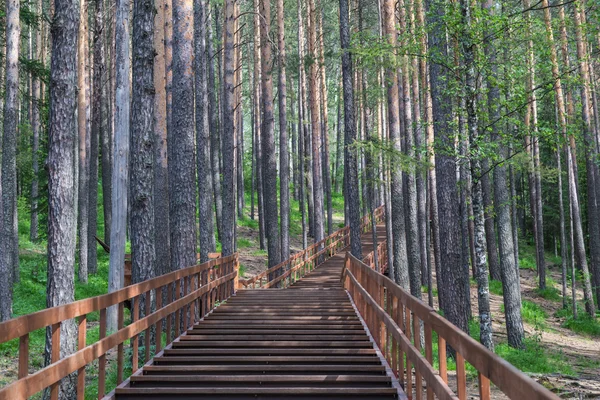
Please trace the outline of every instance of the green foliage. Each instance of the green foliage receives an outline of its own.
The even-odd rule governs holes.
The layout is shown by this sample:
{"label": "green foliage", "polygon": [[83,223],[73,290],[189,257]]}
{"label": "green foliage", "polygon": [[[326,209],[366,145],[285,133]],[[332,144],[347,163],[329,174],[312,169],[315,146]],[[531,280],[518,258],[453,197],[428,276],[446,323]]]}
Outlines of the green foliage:
{"label": "green foliage", "polygon": [[538,341],[533,338],[525,338],[525,349],[516,349],[509,346],[505,342],[496,346],[495,351],[497,354],[512,364],[521,371],[531,373],[556,373],[568,375],[574,375],[575,371],[568,361],[565,359],[563,354],[546,349]]}
{"label": "green foliage", "polygon": [[490,294],[491,293],[498,295],[503,295],[503,291],[502,282],[500,281],[494,280],[490,280],[489,285]]}
{"label": "green foliage", "polygon": [[562,297],[560,291],[556,288],[552,286],[550,286],[547,281],[547,287],[544,289],[537,288],[535,291],[539,296],[547,300],[556,301],[561,301]]}
{"label": "green foliage", "polygon": [[[547,328],[547,321],[548,315],[540,306],[533,302],[528,300],[523,300],[522,303],[521,313],[522,315],[523,321],[533,325],[538,329],[543,330]],[[501,312],[506,312],[503,303],[501,306]]]}
{"label": "green foliage", "polygon": [[251,247],[253,245],[253,241],[250,240],[245,238],[240,238],[237,240],[237,244],[238,248],[242,249]]}
{"label": "green foliage", "polygon": [[569,329],[576,333],[588,335],[594,337],[600,337],[600,323],[597,318],[593,318],[588,314],[586,313],[584,309],[578,306],[578,319],[573,318],[572,308],[568,307],[560,310],[553,315],[558,318],[565,318],[561,325],[561,326]]}

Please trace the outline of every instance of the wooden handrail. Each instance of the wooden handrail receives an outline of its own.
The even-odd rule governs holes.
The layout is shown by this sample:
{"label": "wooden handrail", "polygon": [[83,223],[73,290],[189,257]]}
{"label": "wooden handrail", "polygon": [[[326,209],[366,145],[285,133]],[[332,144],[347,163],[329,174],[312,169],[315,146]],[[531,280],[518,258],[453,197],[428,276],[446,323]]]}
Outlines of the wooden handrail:
{"label": "wooden handrail", "polygon": [[[286,287],[290,285],[310,271],[332,256],[339,250],[348,246],[350,229],[347,226],[340,229],[318,242],[314,243],[303,250],[292,255],[286,260],[249,279],[240,279],[238,282],[246,288],[270,288],[280,284]],[[369,213],[361,218],[361,232],[368,232],[371,228],[371,217]],[[381,206],[374,210],[374,216],[377,223],[383,222],[385,215],[385,207]]]}
{"label": "wooden handrail", "polygon": [[[434,395],[442,399],[457,399],[461,400],[466,398],[466,384],[465,361],[469,362],[478,372],[480,399],[490,399],[490,381],[511,399],[543,400],[559,400],[557,396],[518,370],[508,362],[492,352],[441,316],[434,309],[410,294],[387,277],[377,272],[371,267],[346,252],[346,260],[341,279],[379,347],[410,397],[414,389],[417,398],[422,398],[423,392],[422,379],[426,381],[427,399],[433,399]],[[446,358],[446,345],[451,346],[456,352],[457,378],[457,393],[453,393],[448,386]],[[432,335],[435,331],[438,336],[439,370],[433,368],[433,354]],[[421,342],[422,333],[424,337],[425,356],[422,355]],[[383,252],[377,252],[380,257],[388,258]]]}
{"label": "wooden handrail", "polygon": [[[118,346],[117,367],[117,383],[122,383],[124,366],[123,343],[131,339],[133,373],[138,369],[138,335],[145,331],[145,360],[150,358],[150,329],[155,326],[156,332],[163,332],[163,320],[166,319],[167,345],[181,333],[181,325],[185,330],[213,309],[217,303],[225,300],[235,292],[239,267],[238,254],[175,271],[125,288],[112,293],[82,300],[61,306],[51,308],[0,323],[0,343],[19,337],[19,379],[0,390],[0,400],[25,399],[50,386],[50,399],[58,399],[58,382],[78,370],[77,399],[83,399],[85,395],[85,366],[99,358],[98,397],[102,398],[105,393],[105,382],[106,352]],[[29,332],[46,327],[52,327],[52,356],[50,365],[30,375],[28,371],[29,348],[28,344]],[[60,360],[60,326],[63,321],[71,320],[79,317],[79,331],[78,348],[76,352]],[[100,310],[100,336],[98,341],[86,346],[86,328],[87,314]],[[118,330],[106,337],[106,308],[118,305]],[[132,320],[128,327],[123,324],[124,305],[131,300]],[[146,301],[145,316],[139,319],[141,296],[152,301]],[[162,343],[156,339],[156,352],[161,351]],[[163,300],[163,289],[167,294],[167,298]]]}

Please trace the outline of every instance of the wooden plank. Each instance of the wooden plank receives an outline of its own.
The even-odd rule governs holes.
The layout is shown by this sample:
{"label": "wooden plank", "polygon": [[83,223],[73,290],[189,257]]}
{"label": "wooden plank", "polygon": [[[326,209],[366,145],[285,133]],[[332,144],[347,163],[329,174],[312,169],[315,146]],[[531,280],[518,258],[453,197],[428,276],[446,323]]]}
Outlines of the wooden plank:
{"label": "wooden plank", "polygon": [[[124,347],[123,343],[118,343],[117,360],[117,386],[123,382],[124,358]],[[123,329],[124,323],[124,303],[120,303],[118,306],[118,330]]]}
{"label": "wooden plank", "polygon": [[[150,359],[151,336],[151,330],[149,327],[144,334],[145,357],[144,362],[148,362]],[[151,291],[146,292],[144,301],[145,303],[145,316],[151,315]]]}
{"label": "wooden plank", "polygon": [[459,400],[466,400],[467,395],[466,384],[466,380],[465,361],[462,355],[458,352],[456,352],[456,360],[457,382],[457,392]]}
{"label": "wooden plank", "polygon": [[[132,350],[132,373],[135,373],[138,369],[138,362],[139,358],[138,349],[139,351],[138,334],[135,335],[130,338]],[[131,303],[132,309],[132,324],[138,321],[139,319],[140,297],[138,296],[133,299]]]}
{"label": "wooden plank", "polygon": [[[82,349],[86,347],[87,320],[87,315],[79,316],[78,325],[78,350]],[[85,390],[86,386],[85,381],[86,376],[85,373],[85,366],[78,369],[77,394],[77,400],[83,400],[85,397]]]}
{"label": "wooden plank", "polygon": [[478,373],[479,391],[480,399],[483,400],[490,400],[491,396],[491,392],[490,383],[489,379],[486,377],[480,372]]}
{"label": "wooden plank", "polygon": [[[106,357],[104,353],[103,355],[99,357],[98,382],[98,399],[101,400],[104,396],[105,392],[106,374]],[[99,340],[103,340],[106,336],[107,322],[107,312],[105,308],[100,311],[100,317]]]}
{"label": "wooden plank", "polygon": [[[51,344],[52,342],[51,351],[51,363],[56,363],[60,358],[60,323],[54,323],[51,328]],[[58,400],[59,382],[54,382],[50,387],[50,400]],[[18,382],[26,381],[27,377],[19,381]],[[30,377],[34,375],[30,375]]]}
{"label": "wooden plank", "polygon": [[29,372],[28,370],[29,360],[29,334],[24,334],[26,335],[21,336],[19,340],[19,350],[18,379],[21,379],[27,376]]}

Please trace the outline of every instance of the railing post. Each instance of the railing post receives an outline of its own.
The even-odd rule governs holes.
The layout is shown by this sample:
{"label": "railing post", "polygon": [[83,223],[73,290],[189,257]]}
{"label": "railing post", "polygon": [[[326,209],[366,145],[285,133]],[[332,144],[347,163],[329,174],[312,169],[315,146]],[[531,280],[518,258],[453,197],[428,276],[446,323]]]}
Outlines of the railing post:
{"label": "railing post", "polygon": [[28,375],[29,351],[29,333],[28,333],[20,337],[19,342],[19,359],[18,378],[21,379]]}
{"label": "railing post", "polygon": [[236,272],[236,275],[234,279],[234,293],[238,291],[239,287],[239,269],[240,271],[239,256],[237,252],[235,255],[234,267]]}
{"label": "railing post", "polygon": [[[86,345],[87,316],[88,315],[81,315],[78,320],[78,350],[83,349]],[[77,399],[81,400],[85,398],[85,367],[78,369],[77,395]]]}

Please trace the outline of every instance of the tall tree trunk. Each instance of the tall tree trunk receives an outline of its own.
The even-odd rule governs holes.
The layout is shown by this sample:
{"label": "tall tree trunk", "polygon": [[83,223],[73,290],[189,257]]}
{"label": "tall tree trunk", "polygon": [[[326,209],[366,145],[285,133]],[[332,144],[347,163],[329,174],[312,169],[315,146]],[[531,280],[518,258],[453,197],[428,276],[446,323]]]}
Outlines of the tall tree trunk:
{"label": "tall tree trunk", "polygon": [[[115,132],[114,161],[112,177],[112,207],[111,246],[108,285],[108,291],[113,292],[123,287],[124,283],[124,267],[123,262],[125,254],[127,221],[129,174],[129,146],[130,110],[129,91],[130,85],[129,16],[130,4],[129,0],[119,0],[116,5],[116,12],[115,23],[116,27],[115,38],[116,47],[115,52],[116,75],[115,120]],[[107,327],[109,331],[117,329],[117,309],[113,306],[107,310]]]}
{"label": "tall tree trunk", "polygon": [[166,69],[165,22],[167,5],[165,0],[155,0],[156,15],[154,21],[155,28],[154,33],[154,45],[155,49],[154,64],[154,86],[155,90],[154,105],[154,160],[153,164],[154,178],[154,187],[153,199],[154,203],[155,251],[156,255],[155,260],[155,275],[159,276],[171,271],[170,254],[169,188],[168,176],[167,141],[167,105],[166,82]]}
{"label": "tall tree trunk", "polygon": [[[101,28],[99,33],[102,37],[101,41],[104,48],[99,57],[95,52],[94,55],[95,74],[97,66],[101,63],[103,84],[101,85],[102,91],[102,123],[97,140],[100,140],[101,168],[103,201],[104,231],[103,233],[105,242],[110,245],[112,221],[112,174],[114,158],[114,121],[113,102],[115,98],[114,87],[114,73],[115,69],[114,60],[114,52],[115,27],[114,14],[111,10],[112,22],[107,30],[106,35],[103,35],[105,28]],[[110,4],[107,8],[104,4],[102,6],[96,5],[96,27],[101,20],[100,25],[104,27],[104,20],[99,18],[104,18],[104,13],[106,9],[111,9]],[[109,63],[110,67],[107,69],[105,63]],[[109,73],[107,78],[104,71]]]}
{"label": "tall tree trunk", "polygon": [[323,174],[322,179],[327,211],[327,235],[330,235],[333,231],[332,187],[331,180],[331,172],[329,159],[330,155],[329,148],[329,129],[328,106],[328,96],[326,76],[326,68],[324,56],[324,39],[323,16],[323,11],[322,0],[319,0],[317,13],[318,33],[318,63],[320,70],[320,86],[321,114],[322,128],[321,132],[322,152],[322,168]]}
{"label": "tall tree trunk", "polygon": [[[54,307],[74,302],[74,276],[76,241],[76,211],[74,183],[74,151],[77,134],[77,123],[74,112],[76,105],[76,81],[77,43],[80,13],[78,1],[66,0],[55,0],[52,28],[52,46],[50,76],[50,86],[49,141],[47,166],[48,170],[48,252],[47,307]],[[60,331],[60,357],[64,358],[76,351],[77,333],[77,326],[74,319],[61,322]],[[71,399],[76,397],[76,373],[61,379],[59,390],[61,399]],[[48,360],[51,353],[50,328],[48,328],[46,338],[46,356]],[[7,9],[12,12],[12,5]]]}
{"label": "tall tree trunk", "polygon": [[348,217],[350,229],[350,241],[351,253],[357,258],[362,259],[361,242],[360,217],[360,205],[358,189],[358,176],[356,152],[355,148],[356,136],[356,124],[354,108],[353,70],[352,59],[350,50],[349,8],[347,0],[340,0],[340,38],[342,53],[342,76],[344,107],[344,168],[345,172],[344,177],[345,197],[348,208]]}
{"label": "tall tree trunk", "polygon": [[[410,281],[411,294],[420,299],[421,297],[421,258],[419,236],[419,228],[417,198],[417,192],[415,170],[411,169],[405,174],[406,196],[405,200],[407,236],[406,241]],[[404,103],[405,127],[404,135],[406,142],[405,153],[411,160],[416,158],[413,127],[414,129],[413,118],[417,115],[413,115],[414,109],[413,102],[418,104],[418,96],[414,99],[411,92],[412,87],[410,65],[410,59],[406,54],[402,58],[402,90]],[[408,30],[408,25],[404,0],[400,0],[399,4],[400,22],[400,29],[404,31]]]}
{"label": "tall tree trunk", "polygon": [[172,121],[173,129],[168,131],[169,153],[168,157],[170,193],[171,266],[173,271],[196,264],[196,245],[197,241],[196,218],[196,197],[194,147],[195,147],[193,98],[193,3],[183,0],[173,0],[173,54]]}
{"label": "tall tree trunk", "polygon": [[280,204],[281,226],[281,260],[288,260],[290,251],[289,228],[290,218],[289,175],[290,170],[289,163],[287,127],[286,106],[287,108],[286,73],[285,29],[284,18],[284,0],[277,0],[278,49],[278,62],[279,70],[278,83],[279,117],[279,131],[280,135],[279,139],[280,173]]}
{"label": "tall tree trunk", "polygon": [[200,250],[200,262],[208,262],[208,252],[214,252],[216,247],[213,222],[213,195],[211,167],[209,115],[208,102],[207,73],[208,55],[206,49],[206,10],[209,5],[203,0],[195,0],[194,30],[195,38],[195,68],[196,144],[198,190],[199,204]]}
{"label": "tall tree trunk", "polygon": [[[403,181],[402,173],[396,160],[391,160],[391,188],[393,247],[393,275],[396,282],[406,289],[410,288],[409,272],[407,263],[404,207],[402,199]],[[400,115],[399,86],[397,70],[393,66],[386,70],[389,138],[395,152],[401,153],[400,122]],[[397,35],[395,25],[395,15],[394,4],[392,0],[383,0],[384,30],[388,42],[394,48],[397,44]],[[396,56],[392,55],[392,65],[394,64]]]}
{"label": "tall tree trunk", "polygon": [[474,223],[475,255],[473,262],[475,266],[477,285],[479,322],[480,326],[480,341],[487,348],[493,351],[494,344],[489,299],[489,285],[487,263],[484,208],[483,201],[481,157],[479,131],[479,122],[477,114],[477,90],[475,58],[476,49],[472,38],[474,37],[471,5],[469,0],[460,0],[460,5],[462,17],[463,31],[461,37],[461,44],[465,73],[465,95],[469,134],[470,150],[471,182],[472,187],[471,202],[473,209]]}
{"label": "tall tree trunk", "polygon": [[[132,256],[132,283],[142,282],[155,276],[155,235],[153,189],[154,177],[153,169],[154,161],[154,105],[155,97],[153,61],[155,55],[154,42],[154,26],[155,9],[153,0],[134,0],[133,11],[132,39],[132,80],[131,127],[130,148],[131,152],[130,179],[130,232]],[[145,315],[145,303],[152,300],[140,295],[140,302],[134,305],[140,308],[140,317]]]}
{"label": "tall tree trunk", "polygon": [[[417,201],[416,199],[417,213],[418,237],[421,272],[421,285],[427,286],[428,266],[428,255],[429,249],[426,245],[427,241],[427,233],[426,220],[428,216],[426,208],[427,199],[426,186],[426,178],[424,166],[424,157],[423,152],[425,144],[423,116],[421,108],[419,74],[419,57],[411,57],[411,81],[414,124],[414,144],[415,148],[413,151],[416,155],[416,164],[415,173]],[[409,0],[409,16],[414,39],[413,45],[418,46],[417,40],[420,33],[416,24],[415,0]]]}
{"label": "tall tree trunk", "polygon": [[302,229],[302,245],[304,250],[308,245],[308,235],[306,211],[305,200],[306,202],[305,191],[305,163],[306,159],[305,154],[306,150],[305,133],[305,127],[304,120],[307,112],[304,106],[305,87],[303,83],[304,74],[303,39],[304,41],[303,26],[302,0],[297,0],[298,31],[297,38],[299,64],[298,71],[298,163],[299,205],[301,217]]}
{"label": "tall tree trunk", "polygon": [[[567,301],[567,246],[565,222],[565,218],[563,194],[562,172],[561,151],[561,146],[557,146],[556,157],[557,155],[557,170],[558,186],[559,208],[560,245],[561,253],[562,288],[563,304],[563,308],[567,309],[568,306]],[[559,142],[560,137],[557,136],[557,142]]]}
{"label": "tall tree trunk", "polygon": [[[431,92],[428,67],[426,55],[428,49],[427,36],[423,34],[420,37],[421,56],[419,64],[419,72],[421,79],[422,94],[424,105],[424,119],[426,123],[426,141],[428,157],[427,196],[427,211],[429,214],[427,231],[429,239],[427,242],[427,248],[430,255],[429,259],[428,280],[429,302],[431,306],[433,295],[432,290],[433,269],[435,269],[438,286],[442,278],[441,269],[439,265],[441,257],[439,230],[439,222],[437,198],[437,187],[435,163],[434,134],[434,130]],[[421,30],[425,29],[425,12],[422,0],[417,0],[416,8],[417,16],[417,24]],[[440,308],[442,307],[443,299],[443,290],[438,290],[438,296]]]}
{"label": "tall tree trunk", "polygon": [[18,237],[17,220],[17,182],[16,155],[18,128],[19,65],[20,27],[19,15],[20,9],[20,3],[16,0],[7,0],[6,5],[6,72],[5,97],[3,119],[1,178],[1,206],[2,218],[0,222],[0,272],[4,278],[0,286],[2,302],[0,320],[10,319],[12,308],[12,284],[19,281]]}
{"label": "tall tree trunk", "polygon": [[453,154],[454,136],[448,123],[451,115],[450,102],[446,88],[449,75],[440,62],[446,60],[447,54],[447,46],[445,34],[441,24],[444,17],[444,9],[439,1],[428,0],[428,24],[432,29],[428,38],[430,51],[438,54],[441,59],[431,61],[429,74],[431,87],[432,114],[436,138],[442,148],[435,154],[435,165],[437,181],[437,196],[439,220],[444,222],[439,224],[440,252],[438,282],[442,307],[447,319],[464,331],[468,333],[469,298],[468,285],[469,275],[462,265],[462,254],[460,241],[461,235],[459,219],[459,200],[456,175],[456,158]]}
{"label": "tall tree trunk", "polygon": [[[33,77],[32,86],[32,107],[31,111],[32,139],[32,167],[33,173],[31,187],[31,201],[30,224],[30,240],[37,243],[39,232],[39,215],[38,210],[39,198],[39,154],[40,135],[42,128],[40,114],[40,109],[42,105],[43,94],[41,81],[39,77]],[[46,50],[43,46],[42,37],[43,26],[39,26],[36,31],[35,40],[35,59],[43,63],[43,55]],[[42,14],[42,0],[36,1],[36,12]]]}
{"label": "tall tree trunk", "polygon": [[262,129],[260,121],[261,109],[261,92],[260,88],[261,76],[260,32],[260,27],[259,4],[258,0],[254,0],[253,4],[254,10],[254,39],[253,41],[254,47],[253,51],[254,55],[254,71],[253,88],[254,94],[253,98],[254,102],[253,106],[255,119],[254,118],[255,142],[255,155],[254,153],[256,167],[257,183],[258,216],[259,228],[259,241],[260,249],[264,250],[266,247],[266,242],[264,220],[264,208],[262,163],[261,150],[261,131]]}
{"label": "tall tree trunk", "polygon": [[[92,107],[92,117],[90,135],[90,150],[89,157],[90,161],[89,188],[89,212],[88,235],[88,265],[90,274],[97,274],[97,246],[95,238],[97,231],[98,170],[98,157],[99,139],[102,131],[106,131],[105,116],[107,116],[106,103],[105,78],[105,61],[103,33],[104,31],[104,5],[102,0],[95,0],[95,4],[93,46],[93,60],[94,66],[93,70]],[[110,192],[107,194],[103,192],[103,196],[110,198]],[[108,210],[104,209],[104,215],[106,216]],[[108,213],[110,216],[110,209]]]}
{"label": "tall tree trunk", "polygon": [[224,256],[233,254],[235,246],[234,230],[235,218],[234,168],[234,140],[235,136],[234,125],[234,100],[234,0],[225,0],[224,7],[224,41],[223,45],[224,53],[224,64],[222,107],[222,148],[223,168],[222,197],[222,211],[221,232],[222,252]]}
{"label": "tall tree trunk", "polygon": [[216,218],[216,225],[218,237],[221,238],[222,205],[222,190],[220,160],[219,114],[219,109],[216,98],[216,84],[214,63],[213,59],[216,55],[213,49],[212,20],[212,15],[210,5],[206,8],[207,19],[206,34],[206,42],[208,57],[207,61],[208,77],[208,95],[210,143],[212,170],[212,178],[214,195]]}
{"label": "tall tree trunk", "polygon": [[275,148],[273,105],[272,68],[270,34],[271,8],[269,0],[260,0],[260,17],[261,68],[262,108],[261,112],[262,122],[261,136],[263,185],[263,197],[265,220],[265,229],[267,241],[268,261],[269,268],[276,265],[281,261],[281,244],[279,236],[277,201],[277,170]]}
{"label": "tall tree trunk", "polygon": [[492,280],[500,281],[501,278],[496,237],[493,208],[494,208],[492,186],[490,175],[491,175],[490,171],[489,160],[483,158],[482,163],[482,169],[484,173],[481,177],[481,182],[483,198],[483,203],[485,222],[485,228],[487,252],[487,256],[490,274]]}
{"label": "tall tree trunk", "polygon": [[[586,310],[591,316],[595,315],[595,308],[590,279],[589,270],[586,254],[584,238],[580,212],[579,195],[576,183],[576,177],[573,156],[569,146],[567,149],[567,168],[569,179],[569,195],[571,202],[572,214],[574,230],[574,245],[578,261],[584,276],[584,297],[586,306]],[[547,0],[542,0],[542,6],[544,9],[544,19],[548,41],[550,45],[550,57],[552,65],[552,71],[556,101],[558,110],[558,122],[565,139],[568,137],[568,130],[566,118],[566,111],[561,79],[559,71],[556,50],[554,46],[554,35],[552,29],[552,24],[550,11]]]}
{"label": "tall tree trunk", "polygon": [[317,60],[319,59],[317,30],[318,18],[317,12],[315,4],[315,0],[309,0],[309,32],[308,41],[309,53],[313,60],[310,66],[310,77],[309,81],[311,125],[312,137],[312,167],[314,210],[314,238],[315,242],[321,241],[325,236],[324,217],[323,186],[321,160],[322,155],[320,148],[322,131],[321,126],[321,113],[320,109],[321,99],[321,93],[319,89],[319,68]]}
{"label": "tall tree trunk", "polygon": [[[597,133],[594,126],[592,106],[590,71],[588,60],[587,42],[582,26],[585,22],[585,11],[582,0],[575,3],[574,17],[577,47],[577,55],[582,83],[581,88],[582,114],[584,125],[584,136],[586,152],[586,163],[588,194],[588,225],[590,245],[591,263],[590,269],[592,274],[592,279],[598,302],[600,300],[600,227],[599,222],[600,208],[598,204],[600,193],[600,174],[596,162],[598,158],[598,152]],[[589,312],[594,309],[594,304],[588,304],[586,308]],[[591,296],[592,301],[594,297],[593,290]]]}

